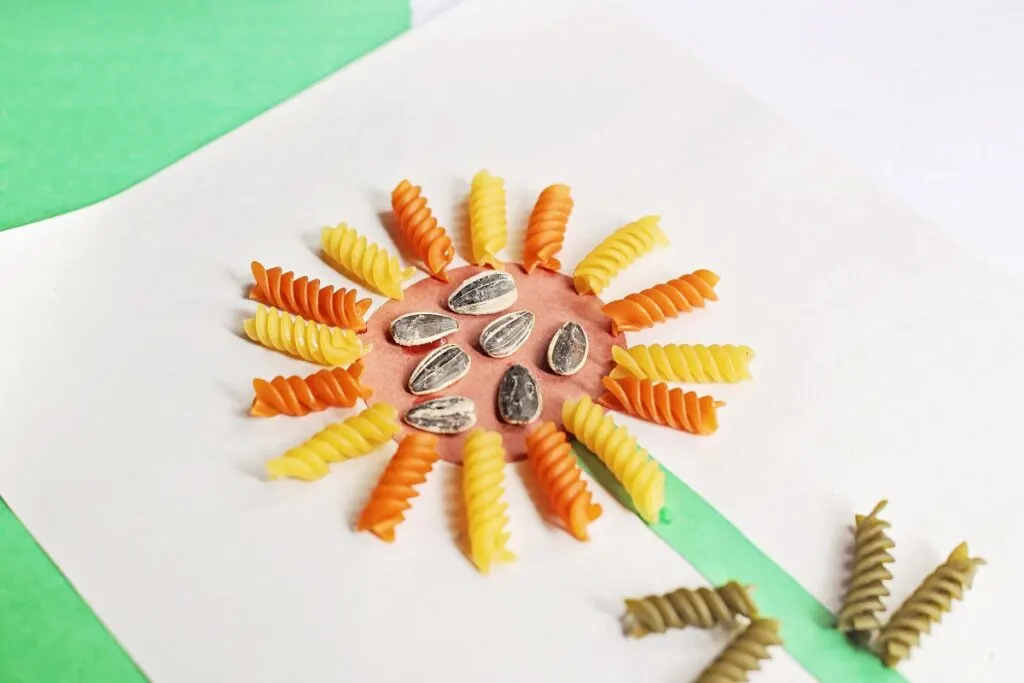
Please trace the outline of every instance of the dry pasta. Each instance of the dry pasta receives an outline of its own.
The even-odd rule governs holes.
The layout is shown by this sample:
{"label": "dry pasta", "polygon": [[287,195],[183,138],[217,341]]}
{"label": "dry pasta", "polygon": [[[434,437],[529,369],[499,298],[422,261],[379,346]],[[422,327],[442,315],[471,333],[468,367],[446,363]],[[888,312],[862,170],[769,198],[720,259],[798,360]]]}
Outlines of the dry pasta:
{"label": "dry pasta", "polygon": [[322,230],[321,241],[323,251],[346,275],[392,299],[401,300],[403,296],[403,283],[416,272],[413,268],[402,268],[397,258],[378,245],[369,241],[343,222],[334,227],[326,227]]}
{"label": "dry pasta", "polygon": [[250,292],[250,298],[311,320],[328,325],[363,332],[367,327],[364,317],[372,302],[368,297],[357,301],[358,292],[354,289],[338,288],[328,285],[321,288],[319,279],[310,280],[305,276],[296,278],[294,272],[283,273],[279,266],[266,270],[259,262],[253,261],[251,267],[255,283]]}
{"label": "dry pasta", "polygon": [[867,516],[855,515],[853,558],[850,575],[837,620],[837,628],[847,634],[854,643],[866,645],[882,626],[877,615],[885,610],[883,599],[890,594],[886,583],[893,578],[887,566],[895,560],[889,552],[895,545],[885,532],[891,524],[877,517],[887,504],[883,499]]}
{"label": "dry pasta", "polygon": [[497,253],[506,247],[508,238],[507,231],[506,196],[503,180],[483,170],[475,175],[471,184],[469,205],[472,263],[497,269],[504,269]]}
{"label": "dry pasta", "polygon": [[603,241],[584,258],[576,267],[573,277],[574,287],[579,294],[599,294],[621,270],[657,246],[664,246],[668,244],[668,238],[659,226],[660,217],[656,216],[647,216],[618,229]]}
{"label": "dry pasta", "polygon": [[690,313],[695,307],[703,308],[706,300],[717,301],[718,297],[714,289],[720,278],[710,270],[699,270],[694,272],[627,296],[604,305],[600,311],[612,320],[612,333],[616,335],[622,332],[635,331],[649,328],[669,318],[677,318],[680,312]]}
{"label": "dry pasta", "polygon": [[564,431],[558,429],[554,422],[548,421],[542,423],[525,435],[527,458],[552,511],[569,533],[579,540],[588,540],[587,526],[602,515],[601,506],[593,502],[591,493],[586,483],[582,478],[580,469]]}
{"label": "dry pasta", "polygon": [[782,645],[782,640],[779,635],[779,623],[771,619],[756,619],[749,624],[719,655],[698,677],[697,683],[746,683],[749,679],[749,673],[760,670],[760,663],[771,658],[770,647]]}
{"label": "dry pasta", "polygon": [[612,354],[616,366],[609,375],[613,378],[631,376],[658,381],[672,381],[692,383],[732,383],[752,379],[748,366],[755,354],[749,346],[722,345],[653,344],[632,346],[627,349],[613,345]]}
{"label": "dry pasta", "polygon": [[505,454],[500,433],[477,429],[471,431],[464,445],[463,456],[463,493],[465,501],[468,534],[471,560],[481,573],[488,574],[495,563],[515,561],[516,557],[506,546],[511,535],[505,530],[508,522],[507,505],[504,499],[504,474]]}
{"label": "dry pasta", "polygon": [[325,410],[330,407],[348,408],[353,407],[358,399],[369,399],[373,391],[359,381],[364,367],[358,360],[347,369],[341,368],[324,369],[305,377],[293,376],[278,376],[269,381],[261,379],[253,379],[254,396],[250,413],[254,417],[270,417],[278,415],[301,416]]}
{"label": "dry pasta", "polygon": [[527,228],[524,247],[524,267],[528,274],[538,267],[555,272],[560,271],[561,263],[556,257],[562,248],[568,221],[574,206],[569,186],[556,184],[544,189],[539,196],[532,211]]}
{"label": "dry pasta", "polygon": [[653,595],[625,601],[626,611],[622,621],[625,634],[634,637],[642,637],[652,633],[663,633],[670,629],[679,629],[690,627],[709,629],[719,626],[734,626],[739,616],[748,619],[756,618],[758,610],[747,588],[734,581],[715,588],[679,589],[663,595]]}
{"label": "dry pasta", "polygon": [[446,268],[453,260],[455,253],[454,247],[444,228],[440,226],[430,209],[420,187],[412,185],[408,180],[402,180],[392,193],[392,206],[397,218],[399,228],[417,257],[423,262],[431,276],[443,282],[448,282],[449,278]]}
{"label": "dry pasta", "polygon": [[348,366],[370,350],[371,346],[363,346],[352,330],[345,330],[293,317],[281,311],[259,304],[255,318],[244,320],[243,327],[246,335],[252,340],[268,348],[284,352],[311,362],[331,366]]}
{"label": "dry pasta", "polygon": [[381,402],[375,404],[358,414],[343,421],[328,426],[303,443],[287,451],[283,455],[268,462],[266,468],[270,479],[293,478],[308,481],[320,479],[328,473],[328,464],[347,460],[369,454],[400,432],[401,427],[397,420],[397,409],[389,404]]}
{"label": "dry pasta", "polygon": [[411,432],[404,437],[374,489],[357,522],[357,530],[370,532],[386,542],[392,542],[395,537],[395,527],[404,520],[404,512],[411,507],[411,499],[418,495],[415,488],[426,481],[427,476],[438,459],[438,436],[421,432]]}
{"label": "dry pasta", "polygon": [[637,440],[623,427],[617,426],[609,415],[587,396],[563,402],[562,418],[565,428],[598,457],[608,468],[629,494],[638,513],[648,522],[657,522],[664,504],[665,475],[659,464],[643,449],[637,445]]}
{"label": "dry pasta", "polygon": [[634,377],[623,377],[616,379],[605,377],[601,379],[606,391],[598,400],[601,405],[655,423],[698,435],[711,435],[718,429],[717,409],[725,404],[707,396],[699,396],[694,392],[685,392],[679,388],[670,388],[663,382],[655,383],[648,379],[638,379]]}

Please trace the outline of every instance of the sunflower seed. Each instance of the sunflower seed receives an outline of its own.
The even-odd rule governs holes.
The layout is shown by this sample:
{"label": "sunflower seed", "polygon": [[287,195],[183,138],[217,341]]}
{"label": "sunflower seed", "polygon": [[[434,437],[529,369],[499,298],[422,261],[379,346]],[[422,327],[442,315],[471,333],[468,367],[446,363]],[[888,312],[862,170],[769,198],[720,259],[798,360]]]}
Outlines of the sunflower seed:
{"label": "sunflower seed", "polygon": [[391,339],[400,346],[414,346],[426,344],[440,339],[458,330],[460,325],[457,320],[446,315],[432,312],[415,312],[400,316],[392,321],[390,328]]}
{"label": "sunflower seed", "polygon": [[455,344],[445,344],[427,354],[413,371],[409,378],[408,387],[410,392],[417,395],[435,393],[453,384],[466,375],[470,368],[470,358],[468,354]]}
{"label": "sunflower seed", "polygon": [[449,396],[429,400],[414,406],[404,415],[404,421],[411,426],[422,431],[441,434],[454,434],[467,431],[476,424],[477,418],[473,401],[468,398],[459,396]]}
{"label": "sunflower seed", "polygon": [[552,338],[548,348],[547,355],[548,363],[552,371],[560,375],[572,375],[578,372],[586,362],[589,350],[589,341],[586,333],[580,325],[574,322],[565,322],[556,332]]}
{"label": "sunflower seed", "polygon": [[497,400],[499,413],[503,421],[510,424],[527,424],[534,421],[539,417],[542,406],[542,398],[537,382],[526,366],[516,364],[508,368],[499,383]]}
{"label": "sunflower seed", "polygon": [[496,313],[507,309],[517,300],[518,294],[514,280],[508,273],[499,271],[488,271],[466,279],[448,298],[448,307],[453,313],[471,315],[483,315]]}
{"label": "sunflower seed", "polygon": [[535,316],[532,312],[523,310],[506,314],[492,321],[482,331],[479,338],[479,346],[481,351],[492,358],[505,358],[516,352],[525,342],[534,328]]}

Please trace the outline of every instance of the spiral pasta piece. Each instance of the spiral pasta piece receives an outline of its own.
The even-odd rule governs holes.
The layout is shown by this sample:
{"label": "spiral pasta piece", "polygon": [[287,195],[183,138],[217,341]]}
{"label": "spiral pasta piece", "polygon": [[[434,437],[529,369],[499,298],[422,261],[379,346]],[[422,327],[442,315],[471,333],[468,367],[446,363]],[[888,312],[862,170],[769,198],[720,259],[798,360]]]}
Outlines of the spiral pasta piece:
{"label": "spiral pasta piece", "polygon": [[703,309],[706,300],[715,301],[719,300],[713,287],[720,281],[719,276],[711,271],[702,269],[616,300],[604,305],[600,311],[612,320],[612,332],[614,336],[622,332],[635,331],[649,328],[669,318],[677,318],[680,312],[687,313],[692,312],[695,307]]}
{"label": "spiral pasta piece", "polygon": [[486,266],[501,270],[503,266],[497,255],[507,244],[506,194],[503,179],[490,174],[483,169],[472,178],[469,200],[469,209],[472,261],[475,265]]}
{"label": "spiral pasta piece", "polygon": [[439,439],[437,435],[420,432],[411,432],[404,437],[373,491],[358,520],[356,527],[358,531],[369,531],[385,542],[392,542],[395,537],[395,527],[404,520],[404,512],[411,507],[410,499],[419,495],[414,488],[423,483],[439,457],[438,448]]}
{"label": "spiral pasta piece", "polygon": [[771,619],[756,619],[749,624],[719,655],[699,676],[696,683],[745,683],[749,680],[748,673],[760,670],[760,662],[771,658],[769,647],[782,645],[782,640],[779,635],[779,623]]}
{"label": "spiral pasta piece", "polygon": [[363,346],[353,331],[328,326],[288,315],[282,311],[259,304],[256,316],[243,322],[244,331],[250,339],[268,348],[284,352],[311,362],[331,366],[348,366],[370,350],[371,346]]}
{"label": "spiral pasta piece", "polygon": [[463,486],[471,560],[481,573],[488,574],[494,563],[515,561],[516,557],[506,546],[511,535],[504,529],[508,522],[507,505],[504,499],[504,475],[505,453],[500,434],[477,428],[470,432],[463,449]]}
{"label": "spiral pasta piece", "polygon": [[664,504],[665,486],[665,475],[659,464],[638,443],[625,427],[617,426],[611,417],[588,397],[584,397],[563,402],[562,418],[565,428],[598,457],[607,467],[630,495],[637,511],[643,519],[650,523],[657,522]]}
{"label": "spiral pasta piece", "polygon": [[408,180],[402,180],[392,192],[392,206],[397,218],[399,228],[417,257],[423,262],[431,276],[443,282],[450,282],[446,269],[454,258],[455,250],[451,240],[444,229],[433,216],[420,187],[412,185]]}
{"label": "spiral pasta piece", "polygon": [[627,635],[638,638],[653,633],[663,633],[670,629],[682,629],[688,627],[710,629],[719,626],[733,626],[739,617],[752,619],[757,617],[758,609],[747,588],[733,581],[719,587],[691,589],[681,588],[663,595],[652,595],[636,599],[627,599],[623,627]]}
{"label": "spiral pasta piece", "polygon": [[348,276],[384,295],[397,300],[403,299],[403,283],[414,275],[415,268],[402,268],[397,257],[389,254],[385,249],[374,243],[370,243],[365,236],[360,235],[343,222],[336,226],[323,228],[321,238],[322,249],[339,268]]}
{"label": "spiral pasta piece", "polygon": [[373,405],[354,416],[328,426],[303,443],[286,451],[283,455],[267,462],[266,469],[271,480],[286,478],[294,478],[306,481],[314,481],[328,474],[328,463],[340,462],[369,454],[401,431],[401,427],[397,420],[397,409],[389,404],[381,402]]}
{"label": "spiral pasta piece", "polygon": [[601,381],[607,391],[597,400],[602,406],[628,414],[650,422],[698,435],[709,435],[718,430],[717,408],[723,406],[724,402],[717,402],[710,396],[699,396],[694,392],[685,392],[679,388],[670,388],[664,382],[654,383],[648,379],[638,379],[634,377],[623,377],[616,379],[605,377]]}
{"label": "spiral pasta piece", "polygon": [[356,361],[348,369],[340,368],[324,369],[305,377],[293,376],[278,376],[269,381],[261,379],[253,379],[254,398],[251,407],[250,414],[255,417],[269,417],[280,415],[298,417],[325,410],[330,407],[353,408],[358,398],[367,399],[372,396],[372,390],[359,382],[364,367],[360,361]]}
{"label": "spiral pasta piece", "polygon": [[854,535],[853,562],[847,587],[837,619],[837,628],[848,635],[853,642],[865,646],[881,626],[878,616],[885,608],[882,599],[890,594],[887,583],[893,577],[886,565],[895,561],[889,551],[894,547],[894,543],[885,532],[891,525],[877,516],[888,502],[884,500],[876,505],[868,516],[856,515]]}
{"label": "spiral pasta piece", "polygon": [[668,238],[659,226],[660,216],[646,216],[615,231],[587,255],[576,267],[573,278],[574,286],[578,294],[599,294],[621,270],[652,250],[656,246],[664,246],[668,244]]}
{"label": "spiral pasta piece", "polygon": [[733,383],[752,379],[748,366],[755,355],[753,350],[747,346],[721,345],[654,344],[632,346],[627,349],[613,345],[612,356],[617,365],[609,375],[614,379],[630,376],[658,381],[673,381],[691,383]]}
{"label": "spiral pasta piece", "polygon": [[987,563],[982,558],[970,558],[967,543],[962,543],[955,548],[944,563],[935,569],[915,590],[891,617],[879,633],[876,643],[876,648],[886,666],[893,667],[909,655],[911,650],[919,644],[921,635],[930,632],[932,624],[941,621],[943,614],[950,611],[954,601],[962,599],[965,592],[971,587],[978,567]]}
{"label": "spiral pasta piece", "polygon": [[338,288],[329,285],[321,288],[319,279],[310,280],[304,276],[296,278],[294,272],[283,273],[279,266],[267,270],[260,262],[252,261],[251,268],[255,283],[250,292],[249,298],[316,322],[361,332],[368,329],[364,317],[372,302],[368,297],[357,301],[358,292],[354,289]]}
{"label": "spiral pasta piece", "polygon": [[586,527],[602,515],[602,507],[592,501],[591,493],[582,477],[581,472],[566,435],[554,422],[546,421],[527,433],[525,439],[528,460],[553,513],[576,539],[583,541],[588,540]]}
{"label": "spiral pasta piece", "polygon": [[574,206],[569,186],[561,184],[555,184],[544,189],[540,194],[531,213],[526,234],[524,248],[524,265],[526,272],[531,273],[537,266],[557,273],[561,269],[561,263],[555,256],[561,251],[568,222]]}

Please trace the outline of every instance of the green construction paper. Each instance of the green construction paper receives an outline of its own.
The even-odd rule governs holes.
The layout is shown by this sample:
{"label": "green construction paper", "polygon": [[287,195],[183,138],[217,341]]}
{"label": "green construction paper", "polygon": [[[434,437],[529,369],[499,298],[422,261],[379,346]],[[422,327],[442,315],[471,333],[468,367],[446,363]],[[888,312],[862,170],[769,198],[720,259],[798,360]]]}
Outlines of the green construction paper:
{"label": "green construction paper", "polygon": [[[410,27],[409,0],[258,0],[210,2],[203,0],[0,0],[0,230],[74,210],[118,193],[286,99]],[[6,505],[0,499],[0,680],[4,683],[134,683],[146,679]]]}
{"label": "green construction paper", "polygon": [[[784,570],[776,564],[701,496],[663,467],[666,476],[664,521],[647,525],[712,585],[720,585],[732,580],[755,587],[754,597],[762,614],[780,620],[785,649],[814,677],[823,683],[907,683],[900,674],[883,666],[876,657],[851,645],[842,634],[834,629],[835,616]],[[574,440],[573,447],[582,467],[625,506],[635,512],[629,494],[594,454]]]}
{"label": "green construction paper", "polygon": [[0,230],[77,209],[118,193],[295,94],[410,27],[409,0],[142,0],[0,0]]}
{"label": "green construction paper", "polygon": [[57,683],[72,682],[135,683],[146,680],[108,631],[57,569],[6,505],[0,500],[0,680],[4,683]]}

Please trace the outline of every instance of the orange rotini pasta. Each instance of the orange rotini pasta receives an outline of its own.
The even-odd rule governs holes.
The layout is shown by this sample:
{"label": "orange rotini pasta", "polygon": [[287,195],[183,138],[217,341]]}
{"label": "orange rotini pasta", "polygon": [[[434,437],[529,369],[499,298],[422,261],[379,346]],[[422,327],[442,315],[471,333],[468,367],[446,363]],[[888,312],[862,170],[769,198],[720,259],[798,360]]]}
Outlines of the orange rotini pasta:
{"label": "orange rotini pasta", "polygon": [[720,279],[718,275],[709,270],[702,269],[630,295],[604,305],[601,311],[612,320],[612,333],[616,335],[622,332],[642,330],[650,327],[669,318],[676,318],[680,312],[691,312],[694,307],[704,308],[705,300],[717,301],[718,297],[713,288]]}
{"label": "orange rotini pasta", "polygon": [[407,180],[402,180],[392,192],[392,206],[397,218],[399,228],[417,257],[423,262],[431,276],[443,282],[449,282],[449,277],[445,268],[453,261],[455,253],[454,247],[444,228],[440,226],[430,210],[419,186],[414,186]]}
{"label": "orange rotini pasta", "polygon": [[385,542],[392,542],[395,537],[395,527],[404,520],[404,512],[411,507],[410,499],[419,495],[414,488],[423,483],[439,457],[438,448],[439,439],[437,435],[413,431],[405,436],[374,489],[361,513],[356,526],[358,531],[369,531]]}
{"label": "orange rotini pasta", "polygon": [[568,221],[574,206],[569,187],[561,184],[555,184],[544,189],[539,196],[530,216],[524,244],[524,267],[528,274],[538,267],[555,272],[560,270],[562,263],[555,257],[562,248]]}
{"label": "orange rotini pasta", "polygon": [[336,327],[351,329],[357,332],[364,332],[367,327],[364,317],[371,304],[371,299],[365,298],[357,301],[358,292],[354,289],[336,288],[330,285],[321,287],[318,279],[310,280],[304,276],[296,278],[292,270],[284,273],[280,267],[266,268],[256,260],[250,265],[255,283],[250,292],[250,298],[317,322]]}
{"label": "orange rotini pasta", "polygon": [[588,540],[586,527],[602,515],[602,507],[592,501],[591,493],[581,476],[581,472],[564,431],[558,429],[554,422],[548,421],[542,423],[525,435],[527,458],[548,501],[551,510],[568,532],[581,541]]}
{"label": "orange rotini pasta", "polygon": [[685,392],[679,388],[671,388],[664,382],[653,383],[650,379],[638,379],[634,377],[623,377],[615,379],[606,376],[602,381],[606,391],[599,399],[600,405],[655,423],[698,435],[709,435],[718,430],[717,408],[726,405],[708,396],[699,397],[695,392]]}
{"label": "orange rotini pasta", "polygon": [[261,379],[253,379],[254,394],[250,414],[256,417],[269,417],[278,415],[301,416],[325,410],[330,407],[353,408],[358,398],[367,399],[372,396],[372,390],[359,382],[364,367],[359,360],[347,369],[341,368],[325,369],[304,377],[294,376],[289,377],[279,376],[269,381]]}

